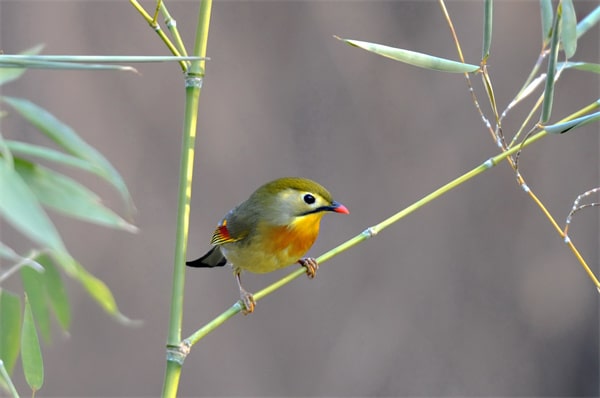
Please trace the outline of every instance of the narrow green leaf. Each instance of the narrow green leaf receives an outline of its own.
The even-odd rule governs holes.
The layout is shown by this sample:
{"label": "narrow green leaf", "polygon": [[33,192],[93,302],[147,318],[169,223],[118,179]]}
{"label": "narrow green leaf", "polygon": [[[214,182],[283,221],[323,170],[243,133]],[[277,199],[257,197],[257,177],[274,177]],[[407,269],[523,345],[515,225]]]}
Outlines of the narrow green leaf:
{"label": "narrow green leaf", "polygon": [[4,59],[0,55],[0,71],[4,69],[12,70],[21,68],[21,70],[32,69],[72,70],[109,70],[126,71],[138,73],[136,69],[130,66],[115,65],[107,64],[90,64],[67,62],[58,62],[39,60],[32,60]]}
{"label": "narrow green leaf", "polygon": [[44,247],[60,252],[66,252],[64,245],[56,229],[40,205],[33,193],[14,169],[8,165],[4,158],[0,158],[0,215],[18,230],[31,239]]}
{"label": "narrow green leaf", "polygon": [[546,79],[546,74],[542,73],[528,84],[521,89],[513,101],[509,106],[509,109],[524,99],[537,89]]}
{"label": "narrow green leaf", "polygon": [[549,41],[552,30],[554,16],[553,18],[553,11],[552,0],[540,0],[541,19],[542,33],[542,40],[545,44]]}
{"label": "narrow green leaf", "polygon": [[211,59],[207,57],[189,56],[119,56],[81,55],[77,56],[73,55],[18,55],[4,54],[0,56],[0,63],[21,62],[27,62],[31,61],[46,62],[75,63],[93,63],[97,64],[110,63],[145,63],[168,62],[191,61],[207,60]]}
{"label": "narrow green leaf", "polygon": [[119,192],[123,200],[129,207],[130,211],[134,211],[131,197],[123,179],[117,171],[103,155],[77,135],[73,129],[59,120],[47,111],[35,104],[24,99],[8,97],[1,98],[20,113],[20,114],[37,128],[65,150],[78,158],[84,159],[94,164],[102,173],[107,181],[109,181]]}
{"label": "narrow green leaf", "polygon": [[11,248],[0,242],[0,257],[16,262],[20,261],[21,260],[21,256],[20,256]]}
{"label": "narrow green leaf", "polygon": [[23,320],[21,339],[21,360],[26,381],[30,387],[34,392],[38,390],[42,387],[44,379],[44,370],[41,349],[30,304],[26,294],[25,299],[25,308]]}
{"label": "narrow green leaf", "polygon": [[13,157],[11,152],[8,146],[7,139],[6,141],[0,132],[0,157],[4,158],[6,163],[11,167],[13,167]]}
{"label": "narrow green leaf", "polygon": [[11,373],[18,357],[19,351],[21,316],[21,305],[19,297],[0,288],[0,358],[3,362],[9,373]]}
{"label": "narrow green leaf", "polygon": [[563,68],[566,69],[575,69],[583,71],[591,72],[596,73],[600,73],[600,64],[593,63],[579,62],[561,62],[557,64],[557,68],[559,69]]}
{"label": "narrow green leaf", "polygon": [[551,46],[548,61],[547,75],[542,108],[540,119],[540,123],[545,124],[550,118],[553,102],[554,86],[555,82],[554,81],[559,48],[559,43],[562,14],[562,7],[559,3],[552,31]]}
{"label": "narrow green leaf", "polygon": [[124,324],[134,325],[140,322],[131,320],[121,313],[120,313],[115,300],[110,290],[105,283],[91,274],[73,258],[67,254],[58,256],[54,252],[52,256],[57,264],[61,266],[69,276],[75,279],[85,288],[90,295],[105,311]]}
{"label": "narrow green leaf", "polygon": [[101,204],[100,199],[96,194],[74,180],[44,167],[16,157],[14,161],[15,170],[30,188],[41,203],[71,217],[113,228],[123,229],[132,232],[136,232],[137,228],[127,222],[115,213]]}
{"label": "narrow green leaf", "polygon": [[136,322],[131,320],[122,314],[119,310],[115,300],[110,290],[105,283],[91,274],[78,264],[79,269],[76,277],[88,292],[105,311],[114,317],[119,321],[125,324],[135,324]]}
{"label": "narrow green leaf", "polygon": [[562,134],[575,129],[600,120],[600,112],[580,117],[573,120],[544,127],[544,129],[550,134]]}
{"label": "narrow green leaf", "polygon": [[23,267],[20,271],[23,288],[27,295],[32,312],[38,326],[40,332],[46,343],[50,342],[51,335],[50,332],[50,325],[49,308],[46,299],[46,291],[45,282],[43,274],[36,271],[29,267]]}
{"label": "narrow green leaf", "polygon": [[159,62],[167,62],[191,60],[201,60],[201,57],[138,56],[58,56],[54,55],[34,56],[8,55],[0,55],[0,74],[3,69],[11,70],[38,69],[73,70],[107,70],[128,71],[138,73],[136,69],[130,66],[102,63],[105,62],[125,62],[136,63]]}
{"label": "narrow green leaf", "polygon": [[63,270],[69,277],[76,278],[78,271],[79,264],[76,261],[68,252],[60,253],[62,252],[49,252],[53,259],[55,264],[63,269]]}
{"label": "narrow green leaf", "polygon": [[584,34],[592,27],[597,24],[600,19],[600,5],[595,9],[577,24],[577,38],[581,37]]}
{"label": "narrow green leaf", "polygon": [[60,325],[65,332],[69,330],[71,319],[71,314],[68,296],[60,274],[54,265],[52,260],[48,255],[42,254],[35,259],[44,266],[45,270],[43,276],[45,280],[46,291],[55,315]]}
{"label": "narrow green leaf", "polygon": [[[5,68],[0,70],[0,86],[11,81],[16,80],[26,71],[20,68]],[[43,49],[43,45],[39,45],[34,47],[23,52],[22,54],[37,54]]]}
{"label": "narrow green leaf", "polygon": [[497,108],[497,105],[491,81],[487,72],[487,66],[483,65],[481,76],[484,84],[485,89],[496,120],[496,123],[499,123],[499,116]]}
{"label": "narrow green leaf", "polygon": [[99,177],[112,185],[113,183],[111,175],[105,172],[105,170],[100,166],[88,160],[69,155],[63,152],[48,148],[23,142],[10,140],[5,140],[6,147],[17,156],[21,157],[28,156],[42,159],[89,172]]}
{"label": "narrow green leaf", "polygon": [[13,398],[19,398],[19,395],[15,387],[5,366],[3,361],[0,358],[0,389],[4,389],[4,390],[9,392]]}
{"label": "narrow green leaf", "polygon": [[4,140],[7,148],[9,150],[16,156],[21,157],[29,156],[49,161],[63,165],[79,169],[96,175],[110,183],[110,180],[107,180],[101,169],[91,162],[87,160],[72,156],[60,151],[45,147],[31,144],[25,142],[10,140]]}
{"label": "narrow green leaf", "polygon": [[562,0],[562,10],[563,12],[561,22],[561,39],[564,51],[567,58],[572,58],[576,51],[577,45],[577,21],[574,6],[572,0]]}
{"label": "narrow green leaf", "polygon": [[434,70],[455,73],[464,73],[475,72],[479,70],[479,66],[458,62],[408,50],[395,48],[379,44],[361,41],[345,39],[335,36],[338,39],[345,42],[350,45],[356,47],[372,52],[376,54],[418,67]]}
{"label": "narrow green leaf", "polygon": [[484,34],[483,39],[483,43],[482,60],[485,61],[489,57],[492,37],[493,13],[493,0],[486,0],[484,8],[484,25],[483,30]]}
{"label": "narrow green leaf", "polygon": [[80,281],[89,293],[101,306],[105,311],[111,314],[118,312],[118,308],[115,300],[112,294],[106,284],[86,271],[82,268],[78,276]]}

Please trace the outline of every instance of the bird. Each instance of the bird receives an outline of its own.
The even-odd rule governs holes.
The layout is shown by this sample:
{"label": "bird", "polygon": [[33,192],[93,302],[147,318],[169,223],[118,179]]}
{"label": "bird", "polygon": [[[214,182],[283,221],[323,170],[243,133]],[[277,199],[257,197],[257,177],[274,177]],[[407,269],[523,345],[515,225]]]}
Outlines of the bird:
{"label": "bird", "polygon": [[253,312],[256,304],[253,295],[241,286],[241,271],[256,273],[268,273],[297,263],[306,268],[307,276],[311,279],[315,277],[319,265],[313,257],[303,257],[313,245],[319,233],[321,217],[328,212],[349,214],[349,210],[341,203],[334,201],[329,191],[317,182],[302,177],[284,177],[269,182],[261,186],[252,193],[249,198],[232,209],[222,218],[215,229],[210,242],[213,246],[206,254],[195,260],[186,262],[186,266],[206,268],[220,267],[230,263],[239,288],[240,298],[243,305],[242,313],[246,315]]}

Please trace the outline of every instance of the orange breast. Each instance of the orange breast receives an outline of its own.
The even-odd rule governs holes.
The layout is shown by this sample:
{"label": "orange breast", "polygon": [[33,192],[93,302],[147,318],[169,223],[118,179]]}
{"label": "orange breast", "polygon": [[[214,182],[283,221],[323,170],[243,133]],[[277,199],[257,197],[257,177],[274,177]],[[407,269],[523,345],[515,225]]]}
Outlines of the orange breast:
{"label": "orange breast", "polygon": [[320,221],[323,213],[318,213],[299,218],[289,226],[276,226],[259,224],[251,240],[227,243],[222,246],[223,253],[236,270],[244,270],[256,273],[262,273],[271,272],[295,263],[308,251],[315,241],[319,233]]}
{"label": "orange breast", "polygon": [[320,224],[320,220],[323,214],[317,213],[300,218],[290,226],[267,227],[264,229],[269,231],[265,235],[266,239],[265,244],[273,253],[286,253],[293,263],[301,258],[310,248],[314,243],[319,233]]}

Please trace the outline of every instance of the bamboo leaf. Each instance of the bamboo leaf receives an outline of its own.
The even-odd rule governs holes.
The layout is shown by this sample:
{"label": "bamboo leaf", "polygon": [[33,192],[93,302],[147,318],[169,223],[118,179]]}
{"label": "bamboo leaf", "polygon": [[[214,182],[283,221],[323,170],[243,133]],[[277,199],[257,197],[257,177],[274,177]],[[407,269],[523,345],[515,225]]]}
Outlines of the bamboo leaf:
{"label": "bamboo leaf", "polygon": [[13,249],[0,242],[0,257],[16,262],[21,261],[22,257],[17,254]]}
{"label": "bamboo leaf", "polygon": [[9,392],[13,398],[19,398],[19,395],[15,387],[5,366],[4,367],[4,363],[0,358],[0,389],[3,389]]}
{"label": "bamboo leaf", "polygon": [[[11,81],[17,80],[26,71],[20,68],[2,68],[0,71],[0,86]],[[43,45],[39,45],[34,47],[23,52],[22,54],[37,54],[43,49]]]}
{"label": "bamboo leaf", "polygon": [[400,49],[379,44],[361,41],[345,39],[335,36],[338,39],[352,46],[360,48],[376,54],[418,67],[434,70],[455,73],[464,73],[475,72],[479,70],[479,66],[458,62],[408,50]]}
{"label": "bamboo leaf", "polygon": [[26,292],[33,315],[44,341],[48,343],[50,340],[50,321],[47,302],[46,304],[46,289],[43,275],[29,267],[23,267],[20,271],[24,291]]}
{"label": "bamboo leaf", "polygon": [[18,55],[0,55],[0,70],[5,69],[11,70],[36,69],[77,70],[112,70],[138,72],[134,67],[112,64],[108,64],[109,62],[116,63],[125,63],[176,62],[198,60],[206,60],[207,58],[196,57],[192,56],[179,57],[175,56],[83,56],[61,55],[40,55],[36,56]]}
{"label": "bamboo leaf", "polygon": [[600,73],[600,64],[593,63],[579,62],[562,62],[557,64],[557,68],[560,69],[562,68],[567,69],[575,69],[583,71],[591,72],[596,73]]}
{"label": "bamboo leaf", "polygon": [[105,311],[111,314],[118,312],[117,304],[112,294],[106,285],[102,281],[90,274],[85,270],[82,267],[78,276],[79,280],[89,293],[100,305]]}
{"label": "bamboo leaf", "polygon": [[554,19],[553,15],[552,0],[540,0],[541,19],[542,33],[542,40],[545,44],[550,39],[551,31],[552,33],[553,19]]}
{"label": "bamboo leaf", "polygon": [[132,325],[138,323],[131,320],[122,314],[119,310],[113,295],[105,283],[91,274],[77,263],[77,273],[75,276],[88,292],[105,311],[122,323]]}
{"label": "bamboo leaf", "polygon": [[483,43],[482,60],[485,62],[489,56],[490,52],[491,43],[492,37],[493,13],[493,0],[486,0],[484,8],[484,25],[483,29],[484,33],[483,39]]}
{"label": "bamboo leaf", "polygon": [[0,288],[0,358],[3,362],[9,373],[11,373],[18,357],[19,352],[21,317],[21,305],[19,297]]}
{"label": "bamboo leaf", "polygon": [[49,299],[49,302],[60,325],[65,332],[69,330],[71,319],[71,314],[68,296],[59,272],[48,255],[42,254],[35,260],[44,265],[45,271],[43,275],[46,288],[46,292]]}
{"label": "bamboo leaf", "polygon": [[93,163],[85,159],[82,159],[53,149],[24,142],[11,140],[4,140],[6,146],[15,156],[22,157],[33,157],[41,159],[82,170],[96,175],[110,183],[110,180],[106,179],[102,169],[98,167]]}
{"label": "bamboo leaf", "polygon": [[78,55],[25,55],[27,54],[20,55],[2,54],[0,57],[0,63],[10,63],[29,62],[33,61],[42,62],[75,63],[87,64],[122,63],[145,63],[191,61],[207,60],[211,59],[207,57],[187,56],[126,56]]}
{"label": "bamboo leaf", "polygon": [[8,140],[4,140],[6,148],[16,156],[23,157],[34,157],[88,172],[94,174],[112,185],[111,179],[110,175],[105,172],[103,168],[94,163],[87,160],[66,154],[66,153],[49,148],[18,141]]}
{"label": "bamboo leaf", "polygon": [[540,123],[544,124],[549,120],[551,113],[553,103],[554,85],[555,84],[554,80],[556,73],[556,67],[558,55],[561,22],[562,11],[561,4],[559,4],[552,31],[551,46],[548,61],[547,75],[542,108],[540,119]]}
{"label": "bamboo leaf", "polygon": [[554,124],[555,125],[545,126],[544,129],[550,134],[562,134],[572,130],[600,120],[600,112],[580,117],[566,122]]}
{"label": "bamboo leaf", "polygon": [[1,194],[0,207],[0,215],[18,230],[31,239],[46,248],[49,248],[58,252],[66,252],[64,245],[56,229],[40,205],[36,197],[19,175],[7,162],[5,158],[0,158],[0,190]]}
{"label": "bamboo leaf", "polygon": [[526,86],[522,88],[509,107],[510,109],[515,104],[522,100],[528,96],[539,87],[540,84],[544,82],[547,74],[543,73],[533,80]]}
{"label": "bamboo leaf", "polygon": [[90,222],[114,228],[124,229],[130,232],[136,232],[137,228],[127,222],[115,213],[101,204],[100,199],[96,194],[74,180],[51,170],[19,158],[15,158],[15,169],[43,205],[50,207],[69,216]]}
{"label": "bamboo leaf", "polygon": [[497,108],[497,105],[491,81],[487,72],[487,66],[484,65],[482,68],[482,72],[481,74],[485,89],[496,120],[496,123],[499,123],[499,116]]}
{"label": "bamboo leaf", "polygon": [[0,134],[0,157],[6,158],[5,159],[5,160],[12,168],[13,160],[12,154],[8,146],[7,142],[3,137],[1,133]]}
{"label": "bamboo leaf", "polygon": [[95,165],[102,174],[106,180],[110,182],[119,192],[123,200],[129,207],[132,212],[133,206],[131,197],[123,179],[117,171],[103,155],[77,135],[73,129],[59,120],[47,111],[29,101],[23,99],[7,97],[3,97],[3,100],[8,103],[22,115],[26,119],[66,151],[75,156],[81,159],[85,159]]}
{"label": "bamboo leaf", "polygon": [[130,66],[115,65],[107,64],[89,64],[69,62],[59,62],[30,59],[32,60],[14,59],[16,58],[7,59],[6,56],[0,56],[0,71],[4,69],[12,70],[19,69],[24,71],[27,69],[41,69],[64,70],[109,70],[126,71],[138,73],[136,69]]}
{"label": "bamboo leaf", "polygon": [[68,254],[61,254],[51,253],[54,259],[65,271],[72,278],[78,281],[86,290],[95,301],[108,313],[120,322],[129,325],[134,325],[140,322],[131,320],[121,313],[111,292],[104,282],[92,275],[73,258]]}
{"label": "bamboo leaf", "polygon": [[576,51],[577,45],[577,21],[574,6],[572,0],[562,0],[561,39],[564,51],[567,58],[572,58]]}
{"label": "bamboo leaf", "polygon": [[43,384],[44,378],[44,371],[43,362],[40,345],[30,304],[26,294],[25,299],[25,308],[23,320],[21,339],[21,360],[26,381],[30,387],[34,392],[40,389]]}
{"label": "bamboo leaf", "polygon": [[577,38],[581,37],[584,34],[591,28],[599,22],[600,16],[600,6],[595,9],[577,24],[577,29],[576,27],[577,34]]}

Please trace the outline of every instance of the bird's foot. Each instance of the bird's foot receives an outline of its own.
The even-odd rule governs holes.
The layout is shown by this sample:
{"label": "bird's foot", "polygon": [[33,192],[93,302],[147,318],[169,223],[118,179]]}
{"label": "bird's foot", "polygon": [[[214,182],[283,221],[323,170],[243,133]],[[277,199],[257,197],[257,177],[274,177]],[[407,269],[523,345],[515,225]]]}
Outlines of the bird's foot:
{"label": "bird's foot", "polygon": [[242,303],[244,307],[241,312],[245,315],[247,315],[253,312],[256,304],[256,302],[253,296],[250,292],[248,292],[242,288],[240,288],[240,298]]}
{"label": "bird's foot", "polygon": [[306,257],[299,260],[298,263],[302,266],[306,268],[306,272],[308,277],[312,280],[314,278],[319,267],[319,266],[315,258],[310,257]]}

